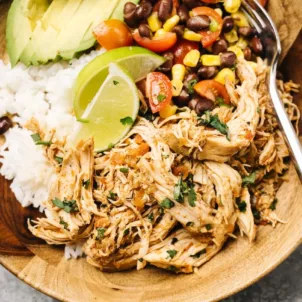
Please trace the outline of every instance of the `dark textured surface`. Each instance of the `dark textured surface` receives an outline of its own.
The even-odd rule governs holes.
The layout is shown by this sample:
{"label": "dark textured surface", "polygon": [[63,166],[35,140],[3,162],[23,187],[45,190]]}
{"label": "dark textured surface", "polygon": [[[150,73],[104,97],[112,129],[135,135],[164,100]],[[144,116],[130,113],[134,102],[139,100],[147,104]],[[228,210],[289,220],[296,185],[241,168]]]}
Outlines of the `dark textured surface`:
{"label": "dark textured surface", "polygon": [[[247,289],[223,301],[224,302],[294,302],[298,302],[302,301],[302,245],[297,251],[269,275]],[[0,266],[0,298],[2,302],[55,302],[56,300],[48,297],[32,288],[19,280],[10,273]]]}

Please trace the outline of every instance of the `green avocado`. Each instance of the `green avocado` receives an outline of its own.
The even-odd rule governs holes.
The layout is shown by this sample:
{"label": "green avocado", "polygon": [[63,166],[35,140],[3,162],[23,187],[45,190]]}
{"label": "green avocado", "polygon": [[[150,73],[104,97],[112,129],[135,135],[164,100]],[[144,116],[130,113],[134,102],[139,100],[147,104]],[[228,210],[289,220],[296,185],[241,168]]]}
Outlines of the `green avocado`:
{"label": "green avocado", "polygon": [[15,66],[19,60],[22,53],[31,39],[34,30],[36,26],[39,21],[43,16],[49,5],[48,0],[14,0],[11,6],[8,14],[6,30],[6,34],[7,50],[12,66]]}

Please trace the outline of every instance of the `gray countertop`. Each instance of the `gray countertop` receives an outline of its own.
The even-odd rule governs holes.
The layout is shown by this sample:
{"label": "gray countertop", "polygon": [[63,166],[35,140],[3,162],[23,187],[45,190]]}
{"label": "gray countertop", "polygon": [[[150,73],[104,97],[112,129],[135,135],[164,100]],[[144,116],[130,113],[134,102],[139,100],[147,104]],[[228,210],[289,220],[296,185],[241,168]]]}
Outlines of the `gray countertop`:
{"label": "gray countertop", "polygon": [[[302,246],[273,272],[254,285],[230,298],[223,301],[226,302],[272,302],[302,302]],[[0,302],[54,302],[57,300],[50,298],[39,292],[17,279],[17,278],[0,266]]]}

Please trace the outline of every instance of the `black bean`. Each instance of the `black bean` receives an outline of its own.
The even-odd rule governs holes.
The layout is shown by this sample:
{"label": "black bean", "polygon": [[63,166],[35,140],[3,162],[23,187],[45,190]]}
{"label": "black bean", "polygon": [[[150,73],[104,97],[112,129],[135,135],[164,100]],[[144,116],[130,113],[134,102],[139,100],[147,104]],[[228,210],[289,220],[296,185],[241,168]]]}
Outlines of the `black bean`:
{"label": "black bean", "polygon": [[166,60],[166,62],[159,68],[160,70],[161,71],[166,73],[171,71],[171,70],[173,66],[173,64],[174,56],[172,52],[166,52],[163,56]]}
{"label": "black bean", "polygon": [[151,3],[149,2],[142,2],[136,9],[136,17],[140,20],[146,19],[147,18],[151,15],[152,11],[153,8]]}
{"label": "black bean", "polygon": [[255,36],[257,33],[256,29],[252,27],[247,26],[245,27],[241,27],[238,29],[238,33],[244,37],[249,38]]}
{"label": "black bean", "polygon": [[190,97],[189,93],[185,90],[183,89],[178,97],[174,99],[175,104],[179,107],[182,107],[187,106],[189,101],[190,101]]}
{"label": "black bean", "polygon": [[245,60],[249,61],[251,60],[252,52],[250,48],[248,47],[246,47],[243,51]]}
{"label": "black bean", "polygon": [[200,31],[209,28],[211,21],[209,17],[204,15],[199,15],[201,16],[195,16],[191,18],[187,21],[187,28],[188,28],[193,31]]}
{"label": "black bean", "polygon": [[192,73],[188,74],[185,78],[183,84],[184,82],[184,87],[187,92],[190,93],[195,92],[191,90],[194,88],[192,87],[194,83],[197,84],[199,80],[198,75],[195,73]]}
{"label": "black bean", "polygon": [[173,6],[172,1],[173,0],[161,0],[159,7],[158,16],[161,21],[165,21],[169,18],[172,11]]}
{"label": "black bean", "polygon": [[197,75],[202,79],[208,79],[212,78],[217,75],[218,71],[218,68],[213,66],[201,66],[198,70]]}
{"label": "black bean", "polygon": [[171,32],[172,32],[176,33],[179,38],[182,38],[185,30],[185,26],[181,25],[179,25],[175,26],[174,28],[172,28]]}
{"label": "black bean", "polygon": [[144,24],[141,24],[138,29],[140,36],[143,37],[151,38],[152,37],[152,33],[148,25]]}
{"label": "black bean", "polygon": [[203,6],[203,3],[201,1],[197,0],[183,0],[183,4],[184,4],[190,9],[200,6]]}
{"label": "black bean", "polygon": [[212,50],[213,54],[217,55],[221,53],[222,52],[223,52],[227,51],[228,45],[227,41],[225,39],[221,39],[215,42],[214,43],[212,47]]}
{"label": "black bean", "polygon": [[189,101],[188,106],[191,110],[195,110],[195,108],[200,99],[200,97],[196,95],[197,96],[195,96]]}
{"label": "black bean", "polygon": [[234,27],[234,19],[230,16],[226,16],[228,17],[225,17],[223,21],[223,25],[222,29],[223,33],[227,33],[231,31]]}
{"label": "black bean", "polygon": [[257,55],[262,55],[263,51],[263,46],[261,40],[257,37],[253,37],[250,42],[250,46],[253,52]]}
{"label": "black bean", "polygon": [[195,112],[196,110],[197,115],[202,115],[205,111],[212,110],[213,110],[215,106],[213,102],[210,100],[206,98],[201,98],[201,96],[198,102],[195,107]]}
{"label": "black bean", "polygon": [[231,51],[228,51],[220,54],[221,63],[221,67],[232,67],[235,63],[237,58],[235,53]]}
{"label": "black bean", "polygon": [[177,13],[180,18],[180,23],[186,23],[189,19],[190,17],[188,8],[184,5],[180,5],[177,11]]}
{"label": "black bean", "polygon": [[136,6],[135,4],[131,2],[127,2],[124,7],[124,20],[127,25],[131,27],[136,27],[137,23],[136,10]]}
{"label": "black bean", "polygon": [[6,116],[4,116],[0,118],[0,135],[4,134],[8,129],[12,127],[12,122],[10,118]]}

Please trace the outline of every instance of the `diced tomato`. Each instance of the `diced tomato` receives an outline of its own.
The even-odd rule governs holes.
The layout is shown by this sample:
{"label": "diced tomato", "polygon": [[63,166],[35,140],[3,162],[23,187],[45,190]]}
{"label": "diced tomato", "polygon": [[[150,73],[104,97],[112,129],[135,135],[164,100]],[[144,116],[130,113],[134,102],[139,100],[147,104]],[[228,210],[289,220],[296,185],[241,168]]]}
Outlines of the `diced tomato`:
{"label": "diced tomato", "polygon": [[136,147],[129,149],[127,153],[129,156],[137,158],[137,157],[145,155],[148,151],[149,153],[150,148],[148,144],[147,143],[143,143],[141,144],[137,147]]}
{"label": "diced tomato", "polygon": [[230,105],[230,98],[226,89],[224,85],[214,80],[203,80],[198,83],[194,86],[194,90],[201,96],[205,97],[212,100],[213,94],[215,98],[219,97],[223,98],[225,103]]}
{"label": "diced tomato", "polygon": [[266,6],[267,2],[267,0],[258,0],[260,4],[264,7]]}
{"label": "diced tomato", "polygon": [[176,45],[175,45],[171,51],[173,52],[174,56],[174,64],[183,64],[183,60],[187,53],[191,51],[192,50],[199,50],[199,43],[197,42],[190,41],[186,40],[182,39],[184,40],[179,40]]}
{"label": "diced tomato", "polygon": [[141,37],[138,31],[139,30],[135,30],[133,34],[133,37],[137,44],[154,52],[161,53],[166,51],[173,47],[177,41],[177,36],[175,33],[167,32],[165,36],[160,37],[151,39],[145,37]]}
{"label": "diced tomato", "polygon": [[217,22],[217,27],[216,31],[212,32],[209,30],[210,29],[201,31],[200,33],[202,37],[201,42],[204,48],[206,48],[212,45],[217,39],[220,35],[222,29],[223,23],[223,21],[221,17],[215,10],[208,7],[197,7],[192,10],[193,15],[195,16],[200,15],[204,15],[208,16],[213,19]]}
{"label": "diced tomato", "polygon": [[151,109],[153,113],[157,113],[158,112],[167,105],[171,103],[172,97],[172,84],[168,77],[162,73],[158,72],[152,72],[147,75],[147,80],[146,89],[147,97],[149,98],[149,102]]}
{"label": "diced tomato", "polygon": [[129,29],[125,23],[119,20],[111,19],[112,20],[107,20],[98,25],[93,31],[95,37],[99,44],[103,46],[107,50],[109,50],[121,47],[127,46],[131,46],[133,43],[133,39],[131,33]]}

